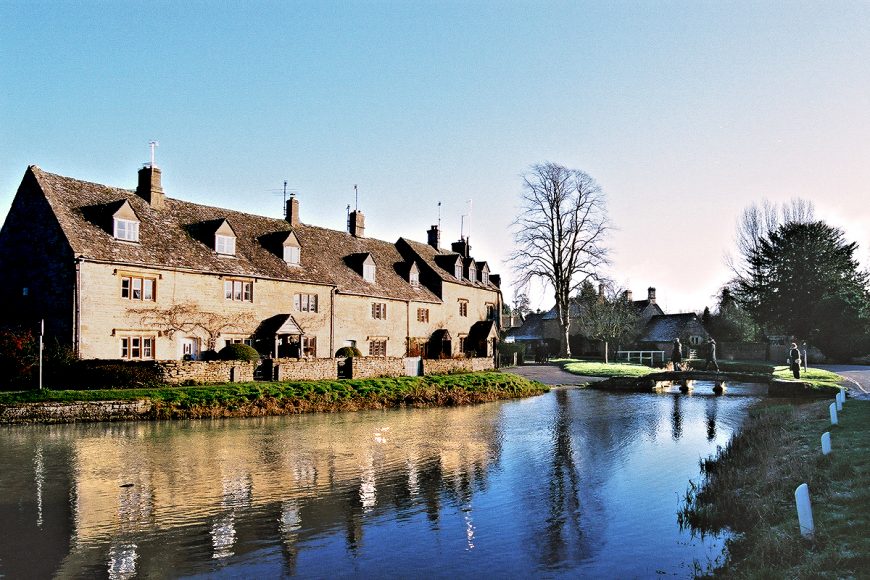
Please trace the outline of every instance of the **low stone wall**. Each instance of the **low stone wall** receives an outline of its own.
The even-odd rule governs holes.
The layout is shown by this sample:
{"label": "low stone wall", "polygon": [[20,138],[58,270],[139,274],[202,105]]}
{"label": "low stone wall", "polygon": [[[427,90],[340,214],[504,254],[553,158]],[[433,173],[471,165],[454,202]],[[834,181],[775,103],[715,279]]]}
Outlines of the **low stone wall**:
{"label": "low stone wall", "polygon": [[137,400],[135,401],[103,401],[63,403],[59,402],[0,405],[0,424],[43,423],[61,423],[128,420],[147,420],[152,418],[151,414],[153,406],[150,400]]}
{"label": "low stone wall", "polygon": [[201,384],[235,382],[249,382],[254,380],[254,373],[255,363],[239,361],[159,361],[155,363],[160,375],[160,380],[168,384],[196,383]]}
{"label": "low stone wall", "polygon": [[266,359],[263,363],[263,376],[268,380],[284,381],[303,380],[334,380],[338,378],[337,366],[338,359],[311,359],[281,358],[279,359]]}
{"label": "low stone wall", "polygon": [[478,358],[437,359],[424,359],[423,362],[424,375],[451,374],[490,370],[494,369],[494,360],[489,357],[482,357]]}
{"label": "low stone wall", "polygon": [[405,376],[405,367],[404,358],[392,357],[353,357],[348,359],[351,365],[351,377],[356,378],[393,377]]}

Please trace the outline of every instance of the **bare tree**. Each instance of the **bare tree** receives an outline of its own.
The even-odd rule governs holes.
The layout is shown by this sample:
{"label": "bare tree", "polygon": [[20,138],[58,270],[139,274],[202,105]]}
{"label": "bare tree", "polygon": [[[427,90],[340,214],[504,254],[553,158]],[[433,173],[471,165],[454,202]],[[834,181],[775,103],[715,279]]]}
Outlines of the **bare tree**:
{"label": "bare tree", "polygon": [[609,363],[609,345],[613,343],[617,344],[632,341],[639,333],[641,320],[637,309],[629,299],[626,291],[615,289],[612,285],[607,285],[604,293],[594,298],[581,301],[583,315],[579,323],[580,332],[589,339],[602,341],[604,348],[604,357],[605,363]]}
{"label": "bare tree", "polygon": [[524,286],[537,277],[554,290],[560,334],[560,356],[571,356],[568,337],[570,322],[570,296],[586,280],[595,277],[597,270],[607,263],[608,249],[603,245],[609,226],[603,192],[594,179],[584,172],[548,162],[534,165],[523,175],[522,212],[513,223],[516,248],[509,259],[519,277],[518,286]]}
{"label": "bare tree", "polygon": [[228,313],[218,313],[201,310],[197,304],[175,304],[165,308],[145,308],[131,309],[131,313],[139,315],[141,324],[148,327],[157,327],[167,336],[171,338],[175,332],[192,332],[197,329],[201,329],[207,336],[207,350],[215,350],[217,340],[221,333],[227,330],[233,330],[237,332],[252,332],[252,328],[255,322],[255,317],[248,312]]}

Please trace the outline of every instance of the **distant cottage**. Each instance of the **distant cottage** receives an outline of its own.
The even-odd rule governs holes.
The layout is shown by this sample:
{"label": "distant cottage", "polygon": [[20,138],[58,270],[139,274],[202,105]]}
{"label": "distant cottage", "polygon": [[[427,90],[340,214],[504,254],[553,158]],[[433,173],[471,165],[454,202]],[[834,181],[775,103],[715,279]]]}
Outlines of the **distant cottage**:
{"label": "distant cottage", "polygon": [[263,355],[329,358],[342,346],[353,346],[372,357],[494,355],[502,303],[499,275],[491,274],[487,263],[473,259],[468,239],[459,240],[448,250],[441,248],[439,228],[431,226],[426,245],[402,238],[393,243],[365,237],[363,212],[350,212],[347,233],[304,224],[300,219],[300,202],[294,195],[287,201],[285,220],[185,202],[164,195],[160,169],[150,164],[140,170],[136,190],[116,188],[52,174],[32,165],[27,169],[0,234],[0,271],[4,323],[30,324],[44,318],[47,337],[71,346],[81,358],[147,360],[193,358],[237,341],[254,345]]}

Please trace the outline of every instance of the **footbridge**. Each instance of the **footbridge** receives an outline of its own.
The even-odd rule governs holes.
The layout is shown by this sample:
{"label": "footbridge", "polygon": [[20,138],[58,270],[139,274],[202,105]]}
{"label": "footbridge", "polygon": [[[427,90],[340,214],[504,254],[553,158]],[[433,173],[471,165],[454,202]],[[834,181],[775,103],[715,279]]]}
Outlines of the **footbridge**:
{"label": "footbridge", "polygon": [[829,397],[837,390],[816,389],[808,382],[796,380],[785,380],[762,374],[687,370],[689,371],[667,371],[651,373],[642,377],[614,377],[595,383],[590,383],[589,388],[613,391],[656,392],[678,385],[681,392],[687,393],[693,391],[698,383],[713,383],[712,391],[717,394],[726,394],[728,384],[740,383],[763,384],[768,386],[768,395],[784,397]]}

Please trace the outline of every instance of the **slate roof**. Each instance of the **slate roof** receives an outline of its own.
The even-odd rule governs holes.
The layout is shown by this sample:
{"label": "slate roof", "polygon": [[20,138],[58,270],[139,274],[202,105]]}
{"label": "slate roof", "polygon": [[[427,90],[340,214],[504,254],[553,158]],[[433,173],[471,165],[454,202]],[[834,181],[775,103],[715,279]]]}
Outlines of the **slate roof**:
{"label": "slate roof", "polygon": [[680,314],[656,315],[649,320],[640,336],[637,338],[637,342],[668,342],[682,335],[687,326],[695,320],[700,327],[701,325],[695,313],[682,313]]}
{"label": "slate roof", "polygon": [[[302,224],[294,229],[283,219],[272,218],[166,198],[164,209],[156,210],[133,191],[74,179],[46,172],[35,165],[27,168],[41,188],[75,254],[90,260],[150,267],[169,267],[201,272],[275,279],[336,286],[338,292],[370,296],[438,303],[439,298],[424,286],[414,287],[399,273],[408,271],[406,261],[393,243],[369,238],[356,238],[348,233]],[[106,221],[106,213],[118,208],[126,199],[140,219],[138,243],[115,240],[111,230],[111,220]],[[216,225],[227,221],[237,235],[235,256],[220,256],[214,250],[212,239]],[[376,265],[375,284],[368,283],[344,260],[348,255],[370,253]],[[300,264],[296,266],[285,264],[281,244],[291,230],[302,246]]]}

